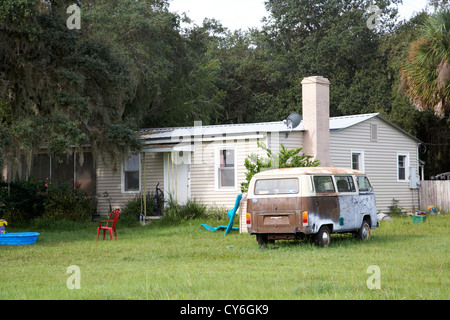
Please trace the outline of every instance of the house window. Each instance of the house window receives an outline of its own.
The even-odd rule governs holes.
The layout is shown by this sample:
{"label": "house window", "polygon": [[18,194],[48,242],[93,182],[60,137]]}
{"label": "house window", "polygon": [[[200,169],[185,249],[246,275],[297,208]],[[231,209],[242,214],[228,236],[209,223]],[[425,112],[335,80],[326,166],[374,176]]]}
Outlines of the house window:
{"label": "house window", "polygon": [[96,183],[95,160],[91,152],[84,152],[83,157],[82,165],[80,164],[79,157],[80,155],[75,153],[75,176],[74,180],[79,188],[86,191],[91,192],[95,191]]}
{"label": "house window", "polygon": [[37,154],[33,156],[33,160],[31,170],[31,176],[39,180],[44,180],[47,178],[51,178],[51,156],[50,156],[46,154]]}
{"label": "house window", "polygon": [[407,153],[397,153],[397,177],[398,181],[408,181],[407,174],[406,176],[406,171],[409,166],[409,154]]}
{"label": "house window", "polygon": [[127,159],[123,165],[122,180],[122,193],[136,193],[140,191],[140,154],[136,155],[132,155]]}
{"label": "house window", "polygon": [[218,189],[227,188],[236,188],[236,166],[235,168],[236,158],[235,160],[236,154],[234,148],[220,148],[217,153],[216,160],[217,185]]}
{"label": "house window", "polygon": [[91,152],[83,152],[83,157],[82,166],[80,163],[79,158],[81,155],[75,152],[71,155],[66,155],[62,156],[62,161],[59,161],[46,154],[34,154],[31,168],[30,175],[39,180],[51,179],[57,184],[62,181],[66,181],[73,180],[75,188],[88,192],[93,192],[96,184],[95,161]]}
{"label": "house window", "polygon": [[362,171],[364,171],[364,151],[360,150],[356,150],[351,152],[352,169]]}

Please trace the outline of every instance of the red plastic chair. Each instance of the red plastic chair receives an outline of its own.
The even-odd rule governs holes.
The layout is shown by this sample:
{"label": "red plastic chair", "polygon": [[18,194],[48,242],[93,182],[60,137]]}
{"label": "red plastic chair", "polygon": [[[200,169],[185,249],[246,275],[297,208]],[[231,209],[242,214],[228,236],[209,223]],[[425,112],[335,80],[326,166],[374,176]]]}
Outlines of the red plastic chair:
{"label": "red plastic chair", "polygon": [[[116,226],[119,216],[119,209],[116,209],[111,212],[109,217],[108,220],[102,221],[99,222],[99,226],[97,230],[97,242],[99,236],[100,230],[103,230],[103,241],[105,238],[105,234],[107,230],[109,231],[110,235],[110,239],[113,240],[112,234],[114,230],[114,234],[116,241],[117,239],[116,230]],[[111,221],[112,225],[110,227],[109,224]],[[106,223],[103,226],[102,223]]]}

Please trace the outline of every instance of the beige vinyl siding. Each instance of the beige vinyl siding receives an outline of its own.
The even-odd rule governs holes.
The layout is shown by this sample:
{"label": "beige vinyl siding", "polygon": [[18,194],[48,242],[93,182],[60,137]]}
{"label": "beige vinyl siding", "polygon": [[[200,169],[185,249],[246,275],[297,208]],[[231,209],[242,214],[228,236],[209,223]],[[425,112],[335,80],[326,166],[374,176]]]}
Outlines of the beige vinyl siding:
{"label": "beige vinyl siding", "polygon": [[[108,197],[111,198],[111,205],[113,209],[118,208],[122,209],[128,201],[133,199],[140,193],[123,193],[121,188],[122,180],[121,174],[122,166],[120,166],[115,170],[110,166],[105,165],[105,163],[113,163],[108,157],[104,162],[101,158],[97,163],[97,193],[99,194],[98,201],[98,214],[105,215],[109,214],[109,204],[107,198],[101,196],[106,192],[108,193]],[[159,182],[159,188],[164,189],[164,170],[162,153],[145,153],[146,168],[146,192],[149,193],[154,192],[157,183]],[[141,153],[141,160],[143,156]]]}
{"label": "beige vinyl siding", "polygon": [[[237,195],[241,193],[240,184],[245,181],[245,176],[246,170],[244,164],[245,158],[252,153],[262,154],[261,149],[257,148],[257,139],[240,139],[233,142],[222,143],[217,141],[213,142],[204,142],[202,145],[202,151],[196,149],[192,154],[190,177],[191,185],[191,198],[195,198],[207,204],[215,205],[229,209],[233,208]],[[231,189],[220,189],[217,187],[218,183],[216,180],[215,154],[221,147],[228,148],[234,148],[236,156],[236,162],[235,166],[237,179],[235,188]]]}
{"label": "beige vinyl siding", "polygon": [[298,148],[303,146],[303,131],[293,131],[286,139],[286,134],[285,132],[279,133],[280,138],[280,144],[284,145],[286,149],[290,150],[291,149]]}
{"label": "beige vinyl siding", "polygon": [[[409,167],[418,167],[417,152],[417,142],[399,130],[376,117],[340,131],[330,131],[330,153],[335,167],[352,168],[351,150],[364,151],[364,169],[372,183],[375,191],[376,196],[377,210],[387,213],[388,207],[392,205],[394,199],[401,201],[397,204],[406,210],[415,208],[418,209],[418,191],[409,189]],[[409,163],[406,173],[407,180],[403,181],[397,181],[397,153],[409,153]],[[371,124],[377,124],[377,138],[375,142],[371,135]]]}

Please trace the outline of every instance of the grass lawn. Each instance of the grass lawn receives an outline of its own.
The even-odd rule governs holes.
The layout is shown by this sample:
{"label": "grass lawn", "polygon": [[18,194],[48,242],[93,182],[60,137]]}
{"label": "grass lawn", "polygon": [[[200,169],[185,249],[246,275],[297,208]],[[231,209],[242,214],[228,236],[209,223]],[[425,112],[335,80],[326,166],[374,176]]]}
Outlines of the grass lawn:
{"label": "grass lawn", "polygon": [[[102,240],[96,241],[96,223],[66,226],[64,231],[53,228],[35,226],[30,230],[21,230],[8,226],[8,232],[31,231],[40,232],[37,244],[23,246],[0,246],[0,299],[203,299],[275,300],[310,299],[450,299],[450,257],[449,246],[450,214],[438,216],[429,216],[424,224],[413,224],[410,217],[396,217],[393,222],[382,222],[381,227],[373,231],[371,241],[363,243],[348,235],[333,235],[330,248],[318,248],[307,242],[289,241],[276,241],[277,249],[260,249],[254,236],[234,232],[225,236],[222,231],[210,232],[200,226],[204,221],[187,221],[175,226],[161,226],[157,222],[143,227],[125,228],[118,223],[118,241]],[[372,275],[366,271],[370,265],[379,266],[381,274],[381,290],[367,289],[367,279]],[[72,265],[79,266],[81,276],[80,289],[69,290],[67,286],[68,275],[67,268]],[[206,221],[209,225],[217,225],[216,221]]]}

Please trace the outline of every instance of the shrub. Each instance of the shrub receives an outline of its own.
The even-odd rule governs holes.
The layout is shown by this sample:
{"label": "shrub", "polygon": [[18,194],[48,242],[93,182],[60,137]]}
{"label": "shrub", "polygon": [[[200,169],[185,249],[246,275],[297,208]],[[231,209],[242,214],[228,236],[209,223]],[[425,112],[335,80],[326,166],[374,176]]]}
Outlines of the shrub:
{"label": "shrub", "polygon": [[45,206],[44,217],[59,220],[84,221],[90,219],[96,212],[97,201],[95,196],[90,195],[86,192],[79,189],[80,185],[74,185],[72,181],[61,181],[56,185],[47,180],[45,186],[47,189],[47,197],[45,201]]}
{"label": "shrub", "polygon": [[27,181],[20,181],[7,183],[2,181],[0,184],[0,215],[5,219],[13,223],[15,222],[28,221],[35,218],[42,217],[52,220],[61,220],[84,221],[90,219],[96,212],[97,201],[95,196],[79,190],[80,185],[74,185],[72,181],[60,181],[56,184],[49,179],[43,180],[38,180],[31,178]]}
{"label": "shrub", "polygon": [[226,219],[228,218],[227,215],[228,209],[222,206],[218,206],[217,204],[211,204],[213,205],[208,205],[207,208],[206,214],[208,218],[210,218],[218,220]]}
{"label": "shrub", "polygon": [[34,218],[42,216],[45,210],[45,204],[44,204],[46,196],[44,184],[34,179],[31,179],[27,181],[19,181],[7,183],[2,181],[0,184],[0,216],[12,223],[24,220],[28,220]]}
{"label": "shrub", "polygon": [[197,219],[201,219],[206,217],[206,205],[198,201],[194,198],[193,199],[189,199],[183,207],[182,205],[181,214],[182,219],[186,220]]}
{"label": "shrub", "polygon": [[282,143],[281,145],[281,149],[277,154],[273,154],[271,150],[262,142],[258,142],[257,145],[266,151],[267,157],[265,158],[253,153],[245,159],[244,164],[247,170],[246,177],[246,182],[241,183],[241,192],[243,193],[247,192],[252,177],[256,174],[264,170],[274,167],[278,168],[297,167],[316,167],[320,164],[320,160],[312,160],[313,157],[300,152],[304,149],[301,147],[288,150]]}
{"label": "shrub", "polygon": [[206,218],[207,214],[207,208],[205,204],[203,204],[194,198],[190,199],[183,205],[178,204],[171,194],[164,209],[163,223],[175,223],[180,221],[185,220],[197,219]]}
{"label": "shrub", "polygon": [[393,199],[392,200],[392,205],[388,207],[389,211],[389,215],[403,215],[403,213],[402,208],[398,206],[399,200]]}

